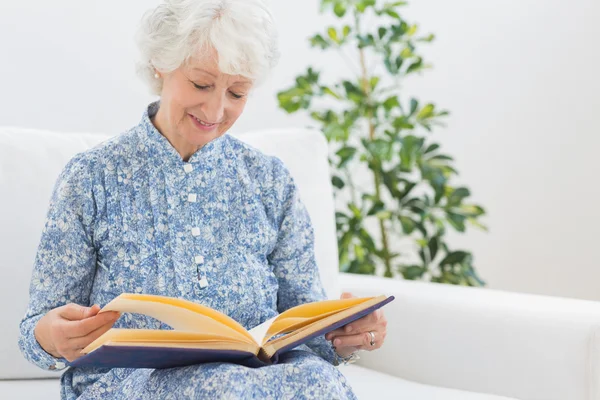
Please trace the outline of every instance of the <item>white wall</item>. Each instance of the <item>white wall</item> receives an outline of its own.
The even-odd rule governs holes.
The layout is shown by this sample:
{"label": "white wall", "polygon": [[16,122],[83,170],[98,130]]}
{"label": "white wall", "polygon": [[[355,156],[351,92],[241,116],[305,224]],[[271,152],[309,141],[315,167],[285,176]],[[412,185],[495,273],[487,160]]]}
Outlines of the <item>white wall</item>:
{"label": "white wall", "polygon": [[[435,32],[439,38],[425,53],[436,68],[406,84],[406,93],[453,111],[447,127],[434,134],[458,160],[462,180],[489,211],[490,234],[474,232],[453,238],[453,243],[473,251],[481,274],[493,288],[594,299],[600,300],[600,270],[594,247],[600,237],[600,189],[595,174],[600,171],[598,113],[600,106],[600,51],[596,42],[600,35],[600,3],[593,0],[508,0],[500,1],[454,0],[414,0],[405,13],[425,30]],[[71,131],[119,133],[137,122],[150,98],[132,70],[135,50],[132,38],[142,12],[159,1],[109,0],[98,2],[29,0],[0,2],[0,75],[3,79],[0,100],[0,124]],[[308,120],[299,116],[289,117],[276,108],[275,92],[291,84],[292,78],[310,64],[326,68],[332,76],[340,67],[340,59],[307,49],[306,37],[323,27],[327,20],[317,15],[318,1],[275,0],[272,5],[281,31],[282,61],[269,82],[255,93],[235,131],[306,124]]]}

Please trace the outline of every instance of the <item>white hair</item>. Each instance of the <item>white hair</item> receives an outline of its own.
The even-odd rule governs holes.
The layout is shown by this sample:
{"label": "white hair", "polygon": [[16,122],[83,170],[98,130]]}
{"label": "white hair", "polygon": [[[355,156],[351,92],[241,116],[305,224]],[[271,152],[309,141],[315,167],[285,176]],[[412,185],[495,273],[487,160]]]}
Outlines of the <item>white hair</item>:
{"label": "white hair", "polygon": [[219,68],[223,73],[247,77],[257,83],[263,80],[279,59],[277,40],[277,33],[270,10],[264,0],[165,0],[164,2],[144,15],[136,37],[141,58],[137,66],[138,73],[148,84],[153,94],[160,95],[162,88],[162,79],[155,79],[156,71],[167,73],[174,71],[192,58],[206,56],[212,47],[217,53]]}

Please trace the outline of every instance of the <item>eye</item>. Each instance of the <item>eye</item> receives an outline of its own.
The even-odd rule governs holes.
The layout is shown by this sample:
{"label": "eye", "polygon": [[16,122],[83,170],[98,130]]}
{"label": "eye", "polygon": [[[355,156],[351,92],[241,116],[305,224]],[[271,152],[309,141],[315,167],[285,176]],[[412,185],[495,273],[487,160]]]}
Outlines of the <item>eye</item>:
{"label": "eye", "polygon": [[199,89],[200,90],[205,90],[209,88],[211,86],[202,86],[192,82],[195,88]]}
{"label": "eye", "polygon": [[240,99],[244,97],[244,95],[237,94],[233,92],[230,92],[231,95],[236,99]]}

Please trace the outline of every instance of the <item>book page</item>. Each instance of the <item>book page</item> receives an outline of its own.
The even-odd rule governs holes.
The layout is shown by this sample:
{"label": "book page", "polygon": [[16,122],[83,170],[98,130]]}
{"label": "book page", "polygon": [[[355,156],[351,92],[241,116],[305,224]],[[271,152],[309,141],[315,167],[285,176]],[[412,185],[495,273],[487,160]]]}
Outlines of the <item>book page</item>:
{"label": "book page", "polygon": [[278,317],[276,316],[258,325],[250,330],[249,332],[254,339],[256,343],[262,344],[264,340],[267,332]]}
{"label": "book page", "polygon": [[336,313],[332,313],[327,317],[320,319],[315,322],[303,327],[263,345],[264,352],[270,357],[278,350],[290,345],[297,345],[301,343],[303,339],[316,332],[324,329],[333,325],[337,322],[347,319],[365,310],[388,302],[394,300],[393,296],[387,297],[383,295],[372,298],[367,298],[367,300],[354,306],[345,309]]}
{"label": "book page", "polygon": [[[177,346],[186,347],[214,348],[219,343],[226,347],[238,348],[241,344],[239,340],[232,338],[226,337],[221,334],[214,334],[190,332],[173,330],[133,329],[128,329],[115,328],[111,329],[84,348],[81,352],[85,354],[92,352],[101,346],[109,343],[113,345],[148,346],[156,346],[163,345],[167,347]],[[243,343],[246,349],[251,348],[256,354],[258,351],[258,345]]]}
{"label": "book page", "polygon": [[176,330],[218,334],[241,341],[249,343],[255,343],[253,338],[243,327],[230,317],[204,306],[188,301],[161,296],[130,294],[122,294],[106,305],[100,312],[107,311],[116,311],[143,314],[154,318],[170,326]]}
{"label": "book page", "polygon": [[266,343],[270,338],[278,334],[290,332],[296,330],[354,306],[364,303],[373,299],[372,297],[366,297],[364,298],[355,298],[335,300],[328,300],[303,304],[292,308],[279,315],[269,326],[258,342],[262,344]]}

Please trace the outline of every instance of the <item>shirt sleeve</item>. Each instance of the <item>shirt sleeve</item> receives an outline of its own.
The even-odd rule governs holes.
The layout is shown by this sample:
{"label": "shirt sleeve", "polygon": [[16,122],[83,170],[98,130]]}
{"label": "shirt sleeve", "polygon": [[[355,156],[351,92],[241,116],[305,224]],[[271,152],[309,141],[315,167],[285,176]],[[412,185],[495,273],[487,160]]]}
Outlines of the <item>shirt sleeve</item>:
{"label": "shirt sleeve", "polygon": [[[315,258],[314,245],[314,230],[308,213],[300,198],[299,193],[294,181],[289,172],[279,159],[275,159],[274,172],[274,190],[275,196],[274,203],[280,205],[281,209],[277,214],[279,227],[278,237],[275,247],[268,257],[269,263],[274,267],[274,273],[278,280],[278,309],[280,313],[303,303],[326,300],[326,293],[322,285]],[[309,349],[334,365],[338,364],[332,345],[322,335],[305,343]]]}
{"label": "shirt sleeve", "polygon": [[92,222],[96,212],[92,194],[91,163],[82,153],[71,160],[62,171],[55,185],[34,263],[29,292],[29,301],[27,311],[20,324],[19,348],[26,359],[45,370],[58,370],[66,368],[65,358],[55,358],[44,350],[37,341],[34,334],[34,328],[41,317],[51,310],[71,302],[87,306],[95,271],[96,257],[93,242]]}

